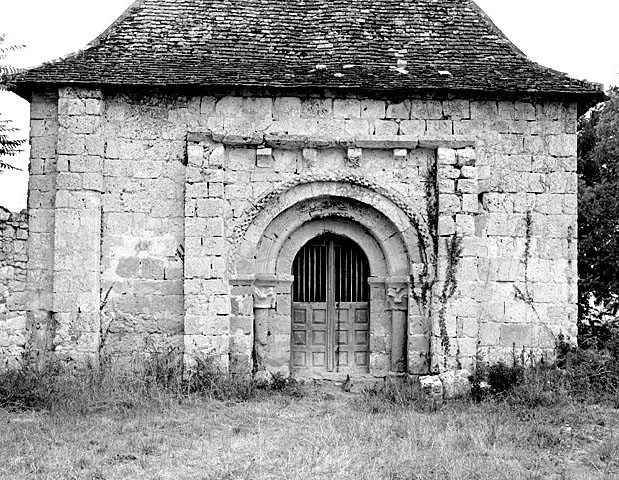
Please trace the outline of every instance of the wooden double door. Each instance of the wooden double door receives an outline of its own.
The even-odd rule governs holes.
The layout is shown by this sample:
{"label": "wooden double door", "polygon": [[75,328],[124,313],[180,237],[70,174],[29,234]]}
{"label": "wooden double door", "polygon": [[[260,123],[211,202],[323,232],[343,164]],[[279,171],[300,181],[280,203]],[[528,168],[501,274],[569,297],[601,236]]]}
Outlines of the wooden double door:
{"label": "wooden double door", "polygon": [[309,242],[298,252],[293,265],[294,281],[292,295],[291,367],[294,372],[313,373],[338,372],[345,373],[367,373],[369,369],[369,342],[370,334],[368,268],[367,258],[357,244],[343,237],[334,235],[322,235]]}

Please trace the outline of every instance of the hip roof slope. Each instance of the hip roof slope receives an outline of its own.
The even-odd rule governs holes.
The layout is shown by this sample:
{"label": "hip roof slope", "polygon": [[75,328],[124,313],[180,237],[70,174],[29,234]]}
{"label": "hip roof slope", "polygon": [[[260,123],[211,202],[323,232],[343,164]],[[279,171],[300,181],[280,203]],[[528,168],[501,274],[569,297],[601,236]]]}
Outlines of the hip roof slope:
{"label": "hip roof slope", "polygon": [[530,61],[501,33],[472,0],[295,0],[137,0],[112,26],[85,49],[68,57],[26,71],[13,78],[18,85],[42,83],[64,84],[68,83],[105,85],[310,87],[379,90],[462,90],[603,95],[600,85],[574,79]]}

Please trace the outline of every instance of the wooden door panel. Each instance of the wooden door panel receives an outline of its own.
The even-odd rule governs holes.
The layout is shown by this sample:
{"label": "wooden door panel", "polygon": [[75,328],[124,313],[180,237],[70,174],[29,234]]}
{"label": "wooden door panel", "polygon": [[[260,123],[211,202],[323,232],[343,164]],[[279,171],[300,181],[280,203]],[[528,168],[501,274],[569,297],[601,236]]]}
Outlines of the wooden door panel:
{"label": "wooden door panel", "polygon": [[312,322],[315,324],[321,324],[326,325],[327,321],[327,311],[326,307],[312,306],[312,304],[310,304],[310,308],[313,308],[312,314]]}
{"label": "wooden door panel", "polygon": [[338,340],[336,348],[336,356],[338,363],[336,366],[336,370],[346,373],[367,373],[369,365],[368,359],[369,345],[369,317],[367,314],[369,304],[366,302],[340,302],[336,304],[336,327],[338,334]]}
{"label": "wooden door panel", "polygon": [[298,253],[293,264],[293,274],[295,278],[292,289],[293,299],[292,311],[291,368],[301,371],[357,373],[367,373],[369,364],[369,287],[367,283],[369,272],[367,259],[359,247],[342,237],[322,236],[306,244]]}
{"label": "wooden door panel", "polygon": [[306,358],[306,352],[293,349],[292,354],[292,366],[298,368],[302,368],[307,367]]}

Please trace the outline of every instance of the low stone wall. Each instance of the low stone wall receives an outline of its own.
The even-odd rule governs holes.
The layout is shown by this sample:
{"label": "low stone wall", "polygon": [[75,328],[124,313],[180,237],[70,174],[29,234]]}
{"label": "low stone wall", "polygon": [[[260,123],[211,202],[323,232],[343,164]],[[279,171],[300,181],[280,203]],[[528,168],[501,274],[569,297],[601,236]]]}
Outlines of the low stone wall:
{"label": "low stone wall", "polygon": [[26,277],[28,225],[26,213],[12,213],[0,206],[0,371],[15,365],[22,356],[26,345],[26,309],[25,305],[26,297],[25,293]]}

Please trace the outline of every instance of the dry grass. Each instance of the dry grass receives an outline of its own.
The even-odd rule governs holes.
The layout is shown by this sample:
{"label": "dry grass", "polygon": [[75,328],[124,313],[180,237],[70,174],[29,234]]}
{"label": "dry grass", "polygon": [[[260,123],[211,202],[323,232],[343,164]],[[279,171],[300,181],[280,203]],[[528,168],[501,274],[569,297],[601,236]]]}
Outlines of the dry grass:
{"label": "dry grass", "polygon": [[524,409],[501,403],[459,403],[447,405],[435,413],[377,404],[376,400],[357,395],[345,395],[322,390],[300,398],[271,394],[261,399],[240,403],[211,400],[193,396],[168,402],[158,402],[156,408],[140,407],[79,415],[56,413],[12,413],[0,408],[0,479],[312,479],[511,479],[619,479],[619,415],[617,411],[601,407],[570,404],[552,409]]}

